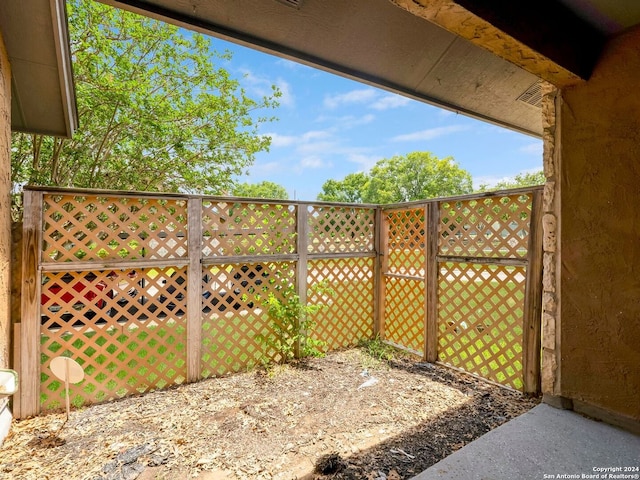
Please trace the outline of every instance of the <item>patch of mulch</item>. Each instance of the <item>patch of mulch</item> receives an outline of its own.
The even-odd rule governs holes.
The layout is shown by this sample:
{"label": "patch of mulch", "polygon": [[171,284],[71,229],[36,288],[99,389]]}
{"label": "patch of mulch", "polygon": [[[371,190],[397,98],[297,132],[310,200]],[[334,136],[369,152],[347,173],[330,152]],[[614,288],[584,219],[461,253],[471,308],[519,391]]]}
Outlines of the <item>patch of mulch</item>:
{"label": "patch of mulch", "polygon": [[273,368],[270,372],[259,370],[222,377],[73,411],[67,423],[63,414],[54,414],[15,422],[0,452],[0,478],[15,479],[143,480],[158,479],[302,479],[306,480],[345,479],[397,480],[408,479],[492,429],[534,407],[538,401],[450,369],[401,356],[389,361],[378,361],[359,348],[332,353],[321,359],[311,359],[300,364]]}

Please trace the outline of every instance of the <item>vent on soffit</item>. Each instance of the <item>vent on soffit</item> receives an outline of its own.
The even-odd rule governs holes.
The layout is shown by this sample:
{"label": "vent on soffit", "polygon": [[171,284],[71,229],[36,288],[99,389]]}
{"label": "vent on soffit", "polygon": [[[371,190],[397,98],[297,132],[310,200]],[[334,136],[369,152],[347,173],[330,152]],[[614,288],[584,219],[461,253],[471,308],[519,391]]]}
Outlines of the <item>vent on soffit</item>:
{"label": "vent on soffit", "polygon": [[304,0],[276,0],[281,3],[297,9],[299,9],[303,1]]}
{"label": "vent on soffit", "polygon": [[522,94],[517,97],[517,100],[541,109],[542,97],[542,81],[537,81],[528,88]]}

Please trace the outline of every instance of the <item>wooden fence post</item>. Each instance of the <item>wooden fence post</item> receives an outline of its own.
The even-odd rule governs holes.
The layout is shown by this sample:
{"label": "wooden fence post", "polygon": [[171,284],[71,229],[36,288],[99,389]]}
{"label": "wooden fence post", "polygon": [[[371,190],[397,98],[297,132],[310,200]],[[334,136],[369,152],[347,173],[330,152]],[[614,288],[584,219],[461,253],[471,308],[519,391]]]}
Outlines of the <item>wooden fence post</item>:
{"label": "wooden fence post", "polygon": [[379,272],[378,279],[378,296],[377,303],[379,314],[376,335],[383,340],[385,339],[385,297],[386,293],[385,276],[388,270],[389,240],[389,227],[386,215],[383,209],[378,207],[379,211],[378,248],[376,261],[378,265]]}
{"label": "wooden fence post", "polygon": [[20,384],[22,380],[21,353],[21,322],[18,322],[13,325],[14,330],[13,331],[13,367],[18,373],[19,377],[19,389],[16,395],[13,396],[12,401],[12,411],[14,418],[18,419],[22,418],[21,403],[21,395],[22,387]]}
{"label": "wooden fence post", "polygon": [[37,191],[24,190],[23,195],[23,232],[22,277],[23,281],[21,295],[20,362],[20,387],[19,394],[20,410],[21,417],[36,416],[40,410],[39,394],[40,384],[40,308],[41,282],[39,266],[41,251],[41,246],[43,194]]}
{"label": "wooden fence post", "polygon": [[202,234],[202,198],[189,198],[188,203],[188,250],[189,260],[187,276],[187,382],[193,382],[199,380],[201,376],[202,324]]}
{"label": "wooden fence post", "polygon": [[379,206],[375,208],[374,215],[374,251],[375,255],[374,259],[373,284],[373,332],[374,338],[380,335],[382,318],[381,301],[381,286],[383,282],[381,264],[380,260],[382,240],[381,238],[382,232],[382,220],[381,209]]}
{"label": "wooden fence post", "polygon": [[542,190],[537,190],[533,192],[531,212],[528,251],[528,261],[525,288],[525,295],[523,329],[523,359],[524,393],[538,393],[540,389],[540,366],[542,299],[542,227],[541,223],[542,213]]}
{"label": "wooden fence post", "polygon": [[[296,289],[301,305],[307,305],[307,288],[308,266],[308,241],[309,237],[308,212],[306,204],[297,204],[297,249],[298,259],[296,271]],[[300,341],[296,344],[294,353],[296,358],[300,358]]]}
{"label": "wooden fence post", "polygon": [[438,263],[437,259],[438,249],[439,205],[439,201],[433,201],[425,206],[425,317],[425,360],[432,363],[437,361],[438,357]]}

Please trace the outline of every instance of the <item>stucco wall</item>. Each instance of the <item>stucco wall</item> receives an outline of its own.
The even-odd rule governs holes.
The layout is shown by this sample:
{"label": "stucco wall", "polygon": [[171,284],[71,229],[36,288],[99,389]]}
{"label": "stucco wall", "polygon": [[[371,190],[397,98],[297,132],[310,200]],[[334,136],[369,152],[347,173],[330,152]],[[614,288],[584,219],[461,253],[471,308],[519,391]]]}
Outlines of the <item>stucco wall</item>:
{"label": "stucco wall", "polygon": [[0,35],[0,368],[5,368],[9,366],[10,325],[10,293],[11,249],[10,214],[10,144],[11,140],[10,123],[11,95],[10,68],[9,61],[2,37]]}
{"label": "stucco wall", "polygon": [[640,68],[640,27],[613,40],[609,43],[591,79],[584,84],[561,90],[562,99],[557,117],[561,141],[556,141],[556,148],[561,148],[561,210],[562,230],[560,238],[561,265],[560,286],[562,293],[558,389],[554,393],[570,398],[583,410],[586,405],[636,421],[640,420]]}

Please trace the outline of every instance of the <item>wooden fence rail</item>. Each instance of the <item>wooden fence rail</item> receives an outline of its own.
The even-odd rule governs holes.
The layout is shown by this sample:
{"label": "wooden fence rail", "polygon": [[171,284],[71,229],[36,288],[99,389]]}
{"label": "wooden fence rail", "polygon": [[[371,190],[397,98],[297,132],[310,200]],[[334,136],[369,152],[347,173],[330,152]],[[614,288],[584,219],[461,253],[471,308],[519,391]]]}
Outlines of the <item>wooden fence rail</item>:
{"label": "wooden fence rail", "polygon": [[[71,388],[71,401],[76,405],[90,404],[249,368],[264,355],[277,359],[277,352],[265,350],[258,338],[270,332],[269,320],[259,298],[294,286],[302,302],[327,304],[318,316],[314,335],[331,349],[347,347],[377,335],[398,346],[523,391],[536,392],[539,375],[540,271],[539,188],[386,207],[322,203],[44,188],[26,188],[24,194],[21,323],[16,325],[15,364],[20,369],[21,389],[13,404],[17,416],[25,417],[64,406],[64,390],[48,369],[51,359],[59,355],[71,356],[82,365],[87,379]],[[321,295],[314,286],[329,282],[334,296]]]}

